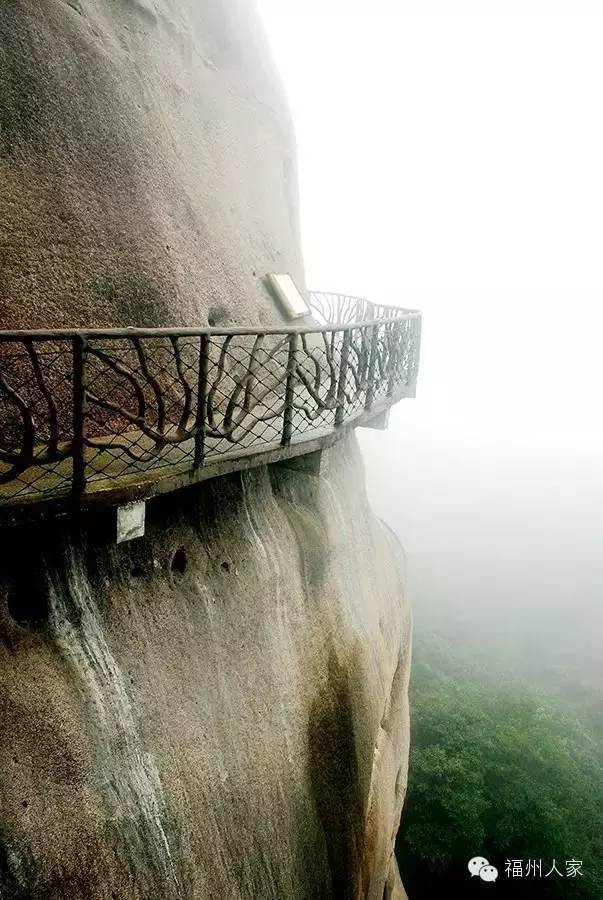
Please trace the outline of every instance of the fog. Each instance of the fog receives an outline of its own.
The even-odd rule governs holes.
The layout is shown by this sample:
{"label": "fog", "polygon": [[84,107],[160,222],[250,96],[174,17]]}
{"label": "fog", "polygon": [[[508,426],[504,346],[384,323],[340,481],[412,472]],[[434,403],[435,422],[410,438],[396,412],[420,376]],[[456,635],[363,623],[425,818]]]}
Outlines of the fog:
{"label": "fog", "polygon": [[505,635],[510,646],[536,656],[544,670],[564,655],[568,671],[589,679],[600,665],[601,603],[603,596],[603,427],[601,421],[603,313],[603,121],[600,114],[603,85],[603,20],[599,4],[576,0],[447,2],[374,0],[369,4],[335,0],[259,0],[269,36],[287,90],[298,137],[303,237],[309,286],[347,292],[424,310],[422,361],[417,399],[397,406],[388,432],[361,432],[370,494],[378,513],[396,530],[406,548],[417,628],[435,624],[452,634]]}

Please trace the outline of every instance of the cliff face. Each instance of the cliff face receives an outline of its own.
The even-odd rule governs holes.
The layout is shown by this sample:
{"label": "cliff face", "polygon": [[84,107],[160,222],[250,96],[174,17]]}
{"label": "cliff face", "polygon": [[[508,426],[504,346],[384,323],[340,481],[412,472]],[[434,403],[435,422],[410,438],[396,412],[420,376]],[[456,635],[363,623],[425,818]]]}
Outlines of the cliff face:
{"label": "cliff face", "polygon": [[295,147],[281,92],[251,3],[241,0],[7,0],[0,5],[0,327],[139,325],[198,325],[210,318],[218,323],[259,324],[275,321],[274,307],[259,281],[268,271],[288,270],[302,283],[298,228]]}
{"label": "cliff face", "polygon": [[[320,478],[275,465],[223,478],[148,503],[146,537],[118,547],[111,543],[103,514],[81,524],[3,531],[0,565],[0,895],[5,898],[276,898],[397,898],[403,895],[392,852],[405,788],[408,738],[407,699],[410,629],[399,548],[367,507],[362,466],[353,437],[325,452]],[[247,3],[188,0],[6,0],[0,8],[0,323],[3,327],[277,321],[279,314],[259,279],[268,270],[290,271],[302,282],[292,135],[253,12]]]}
{"label": "cliff face", "polygon": [[321,478],[303,476],[278,466],[216,480],[201,488],[151,502],[146,538],[128,545],[107,546],[96,533],[56,535],[56,529],[15,540],[5,572],[0,658],[2,810],[2,897],[373,898],[383,898],[405,785],[409,624],[395,541],[370,514],[359,480],[361,469],[354,442],[329,451]]}

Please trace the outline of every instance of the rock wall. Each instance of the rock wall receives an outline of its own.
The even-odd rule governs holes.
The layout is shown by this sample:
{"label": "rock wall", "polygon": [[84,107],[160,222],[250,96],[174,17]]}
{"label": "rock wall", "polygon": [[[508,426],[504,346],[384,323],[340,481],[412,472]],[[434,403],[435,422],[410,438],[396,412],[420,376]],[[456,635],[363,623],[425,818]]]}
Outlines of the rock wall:
{"label": "rock wall", "polygon": [[207,323],[268,324],[280,318],[260,279],[269,271],[290,271],[303,288],[298,222],[295,150],[291,125],[253,5],[245,0],[2,0],[0,7],[0,328],[135,325],[198,325]]}
{"label": "rock wall", "polygon": [[[320,478],[275,465],[209,482],[150,502],[146,537],[118,547],[111,542],[108,512],[79,523],[3,531],[0,561],[0,896],[5,900],[208,898],[390,900],[404,896],[392,852],[405,788],[408,742],[409,609],[404,596],[401,553],[393,537],[370,513],[356,441],[350,436],[325,453]],[[239,0],[4,0],[0,8],[0,327],[271,322],[281,317],[260,278],[268,270],[288,270],[303,284],[298,232],[293,137],[252,5]]]}
{"label": "rock wall", "polygon": [[[151,501],[146,538],[116,548],[105,540],[99,521],[87,531],[57,534],[56,526],[31,534],[15,533],[3,567],[0,642],[1,891],[3,898],[309,898],[395,898],[392,853],[406,781],[409,624],[396,541],[371,515],[359,478],[362,473],[354,440],[328,451],[320,479],[275,466],[215,480],[202,487]],[[393,893],[383,893],[389,877]]]}

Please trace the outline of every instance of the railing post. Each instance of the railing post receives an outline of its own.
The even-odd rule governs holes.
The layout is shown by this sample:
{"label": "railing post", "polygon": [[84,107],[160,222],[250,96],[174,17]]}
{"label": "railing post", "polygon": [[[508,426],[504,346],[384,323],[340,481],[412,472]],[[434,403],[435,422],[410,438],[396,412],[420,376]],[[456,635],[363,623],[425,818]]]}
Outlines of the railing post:
{"label": "railing post", "polygon": [[367,380],[367,389],[365,405],[365,409],[369,410],[372,406],[374,399],[374,382],[378,348],[379,332],[379,325],[372,325],[372,331],[370,353]]}
{"label": "railing post", "polygon": [[200,336],[199,355],[199,362],[197,408],[195,430],[195,444],[194,467],[196,469],[203,465],[205,453],[206,423],[207,417],[207,396],[209,361],[209,336],[205,334]]}
{"label": "railing post", "polygon": [[401,324],[398,320],[393,324],[392,335],[392,348],[390,353],[389,362],[388,385],[387,394],[389,398],[393,395],[398,363],[400,338]]}
{"label": "railing post", "polygon": [[351,338],[351,329],[347,328],[343,333],[343,338],[340,359],[340,367],[337,391],[337,404],[335,416],[335,426],[338,427],[342,425],[345,415],[345,393],[347,381],[347,375],[349,354]]}
{"label": "railing post", "polygon": [[409,340],[411,340],[411,345],[412,353],[409,364],[410,371],[407,392],[407,397],[415,397],[420,354],[421,336],[421,328],[422,322],[420,316],[411,320],[409,327]]}
{"label": "railing post", "polygon": [[85,379],[86,341],[82,336],[78,335],[72,339],[73,367],[73,430],[72,453],[73,464],[72,485],[72,493],[77,496],[85,492],[86,482],[85,448],[86,428],[86,383]]}
{"label": "railing post", "polygon": [[295,378],[297,363],[297,354],[299,342],[299,336],[295,331],[289,335],[289,346],[287,368],[287,375],[283,419],[283,429],[281,442],[282,446],[289,446],[291,442],[293,422],[293,417],[294,409],[293,405],[295,388]]}

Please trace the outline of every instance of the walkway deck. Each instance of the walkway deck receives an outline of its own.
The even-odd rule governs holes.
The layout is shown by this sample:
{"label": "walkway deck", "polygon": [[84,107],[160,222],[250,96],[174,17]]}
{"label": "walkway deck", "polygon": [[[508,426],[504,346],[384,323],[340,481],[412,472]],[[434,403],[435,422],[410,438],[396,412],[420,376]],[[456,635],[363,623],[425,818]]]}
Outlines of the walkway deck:
{"label": "walkway deck", "polygon": [[313,311],[319,324],[256,332],[251,329],[165,329],[0,333],[0,520],[11,521],[80,508],[144,498],[232,471],[309,452],[334,442],[343,429],[368,421],[404,397],[414,395],[418,369],[421,319],[418,312],[378,306],[340,295],[312,294]]}

